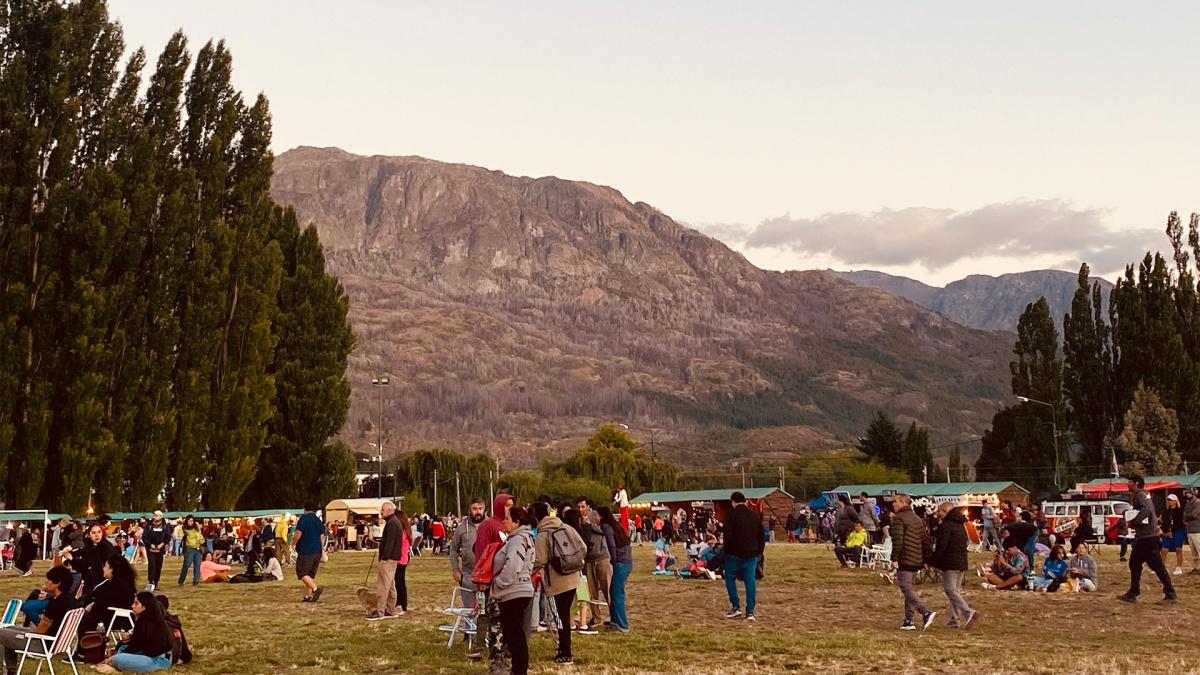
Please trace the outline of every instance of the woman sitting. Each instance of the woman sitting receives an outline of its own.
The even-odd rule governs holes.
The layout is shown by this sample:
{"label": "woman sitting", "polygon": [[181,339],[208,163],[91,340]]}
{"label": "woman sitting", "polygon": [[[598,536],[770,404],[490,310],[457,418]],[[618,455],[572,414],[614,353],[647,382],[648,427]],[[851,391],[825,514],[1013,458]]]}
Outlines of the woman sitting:
{"label": "woman sitting", "polygon": [[130,609],[136,593],[136,575],[129,561],[121,554],[113,553],[102,566],[102,579],[90,594],[86,594],[80,601],[86,612],[78,627],[79,635],[94,629],[99,625],[108,626],[114,614],[113,609]]}
{"label": "woman sitting", "polygon": [[986,580],[982,585],[985,590],[1004,590],[1023,587],[1025,583],[1025,575],[1029,569],[1029,563],[1024,553],[1018,548],[1016,543],[1010,540],[1004,554],[997,552],[989,569],[984,575]]}
{"label": "woman sitting", "polygon": [[1042,576],[1031,581],[1033,589],[1042,592],[1055,592],[1066,577],[1068,566],[1064,545],[1053,546],[1044,562]]}
{"label": "woman sitting", "polygon": [[173,660],[173,635],[165,620],[163,608],[151,592],[141,592],[136,595],[131,608],[135,618],[133,630],[126,640],[118,644],[117,652],[103,663],[119,671],[142,672],[151,672],[170,668]]}
{"label": "woman sitting", "polygon": [[200,577],[202,582],[207,583],[226,583],[230,580],[228,573],[232,568],[228,565],[217,564],[213,559],[214,555],[212,552],[206,552],[203,560],[200,566]]}
{"label": "woman sitting", "polygon": [[1078,590],[1086,592],[1093,592],[1097,590],[1098,584],[1097,578],[1098,568],[1095,559],[1089,555],[1087,544],[1082,542],[1076,547],[1076,555],[1070,559],[1067,575],[1069,579],[1077,580]]}
{"label": "woman sitting", "polygon": [[281,581],[285,578],[279,561],[275,555],[273,547],[268,547],[263,550],[263,573],[264,581]]}

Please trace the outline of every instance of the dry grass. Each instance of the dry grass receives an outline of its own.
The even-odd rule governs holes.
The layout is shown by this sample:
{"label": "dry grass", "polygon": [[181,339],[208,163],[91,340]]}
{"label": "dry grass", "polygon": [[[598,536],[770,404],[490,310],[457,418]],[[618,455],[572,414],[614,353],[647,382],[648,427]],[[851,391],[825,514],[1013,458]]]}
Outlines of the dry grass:
{"label": "dry grass", "polygon": [[[575,636],[576,666],[563,668],[552,665],[553,645],[547,633],[531,639],[532,671],[593,673],[934,672],[1042,673],[1193,672],[1197,669],[1195,615],[1200,606],[1200,576],[1177,577],[1181,600],[1174,606],[1158,606],[1157,580],[1145,579],[1143,602],[1132,607],[1114,601],[1129,577],[1111,547],[1100,554],[1102,591],[1096,594],[1036,594],[1024,592],[985,592],[969,584],[969,601],[984,613],[979,625],[970,631],[954,631],[939,624],[922,634],[897,631],[902,605],[899,592],[868,571],[839,571],[824,546],[782,544],[768,547],[767,579],[761,583],[757,624],[722,619],[727,603],[722,582],[687,581],[649,575],[650,547],[636,549],[636,570],[629,589],[632,632],[627,635]],[[365,553],[344,553],[323,565],[319,579],[329,591],[317,605],[301,604],[299,582],[175,588],[170,570],[178,570],[178,562],[168,560],[165,591],[183,619],[196,660],[180,673],[483,673],[484,667],[466,662],[461,645],[447,651],[443,634],[436,631],[451,586],[445,558],[423,557],[409,567],[410,614],[397,620],[367,623],[352,591],[362,583],[371,557]],[[35,578],[0,578],[0,595],[23,597],[46,567],[39,563]],[[939,588],[928,586],[921,590],[931,608],[942,612],[947,606]]]}

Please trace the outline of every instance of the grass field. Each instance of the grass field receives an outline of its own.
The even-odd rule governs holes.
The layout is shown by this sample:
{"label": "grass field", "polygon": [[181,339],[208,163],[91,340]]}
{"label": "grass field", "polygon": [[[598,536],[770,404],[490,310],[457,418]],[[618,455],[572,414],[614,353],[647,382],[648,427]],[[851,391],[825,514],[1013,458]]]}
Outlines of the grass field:
{"label": "grass field", "polygon": [[[921,587],[928,606],[942,614],[928,632],[901,632],[902,600],[898,590],[867,570],[840,570],[824,545],[771,544],[767,552],[767,578],[760,582],[757,623],[723,619],[727,604],[723,583],[650,576],[651,547],[635,548],[635,571],[629,586],[631,633],[574,637],[575,666],[554,666],[551,632],[531,637],[531,672],[628,673],[883,672],[1043,672],[1047,673],[1194,672],[1198,667],[1196,615],[1200,607],[1200,575],[1176,577],[1181,602],[1169,607],[1154,604],[1161,596],[1154,575],[1144,576],[1142,602],[1132,607],[1114,600],[1127,583],[1128,573],[1111,546],[1100,553],[1100,593],[1052,594],[982,591],[973,575],[967,589],[969,602],[984,613],[977,627],[965,632],[944,627],[946,601],[938,586]],[[321,569],[319,580],[328,591],[316,605],[300,604],[301,586],[295,580],[251,585],[174,586],[180,563],[168,558],[162,589],[182,618],[196,660],[183,673],[484,673],[485,667],[466,661],[462,646],[446,649],[445,634],[437,631],[451,587],[446,558],[425,556],[409,566],[410,614],[393,620],[367,623],[353,592],[363,582],[372,554],[350,552],[334,555]],[[32,578],[0,577],[1,596],[23,597],[47,569],[39,562]]]}

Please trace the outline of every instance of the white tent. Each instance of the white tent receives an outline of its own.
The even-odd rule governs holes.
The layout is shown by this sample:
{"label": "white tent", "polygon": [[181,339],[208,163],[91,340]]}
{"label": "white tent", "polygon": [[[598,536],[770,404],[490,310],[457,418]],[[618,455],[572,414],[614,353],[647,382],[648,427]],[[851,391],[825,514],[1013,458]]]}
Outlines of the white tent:
{"label": "white tent", "polygon": [[324,519],[327,523],[335,521],[348,522],[351,514],[364,515],[378,515],[381,504],[392,500],[377,498],[357,498],[353,499],[339,499],[329,502],[324,509]]}

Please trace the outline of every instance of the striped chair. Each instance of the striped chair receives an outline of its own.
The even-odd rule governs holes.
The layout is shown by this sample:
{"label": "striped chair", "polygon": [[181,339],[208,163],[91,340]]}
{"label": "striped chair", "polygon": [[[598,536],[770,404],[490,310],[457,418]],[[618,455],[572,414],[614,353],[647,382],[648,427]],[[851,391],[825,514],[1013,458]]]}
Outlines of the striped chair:
{"label": "striped chair", "polygon": [[16,625],[17,619],[23,603],[20,599],[10,599],[3,614],[0,618],[0,625],[5,627]]}
{"label": "striped chair", "polygon": [[[24,650],[16,650],[21,656],[17,671],[18,675],[20,674],[27,659],[45,661],[49,668],[51,675],[54,675],[53,656],[63,654],[75,675],[79,674],[73,658],[74,644],[79,625],[85,612],[82,607],[68,612],[61,623],[57,635],[52,636],[33,633],[25,633],[26,645]],[[42,665],[39,663],[38,673]]]}

